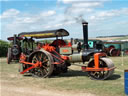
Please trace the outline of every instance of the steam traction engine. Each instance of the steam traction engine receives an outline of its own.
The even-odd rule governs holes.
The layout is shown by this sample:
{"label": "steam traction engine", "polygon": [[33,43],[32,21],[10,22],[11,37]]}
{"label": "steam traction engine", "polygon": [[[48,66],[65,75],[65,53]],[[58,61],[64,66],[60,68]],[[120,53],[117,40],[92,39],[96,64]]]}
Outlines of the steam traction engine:
{"label": "steam traction engine", "polygon": [[10,41],[12,41],[12,44],[10,48],[8,48],[7,58],[7,62],[9,65],[11,61],[14,60],[19,60],[21,52],[20,41],[24,38],[19,37],[18,38],[15,34],[14,37],[8,37],[7,39]]}
{"label": "steam traction engine", "polygon": [[106,58],[106,54],[101,52],[99,51],[101,50],[93,49],[89,49],[88,44],[88,24],[87,22],[83,22],[83,28],[84,46],[84,50],[81,50],[81,45],[79,42],[76,46],[75,44],[77,51],[78,52],[74,51],[74,44],[72,43],[72,39],[67,45],[63,38],[61,37],[68,36],[69,34],[65,29],[51,30],[39,32],[24,32],[19,34],[19,37],[21,37],[25,39],[34,38],[38,39],[39,38],[47,38],[56,37],[56,40],[49,44],[45,43],[46,44],[38,44],[36,49],[32,48],[29,52],[22,52],[20,57],[20,61],[19,61],[21,64],[20,69],[20,73],[22,74],[29,73],[35,76],[42,77],[48,77],[52,75],[52,74],[56,75],[63,72],[67,72],[68,66],[69,66],[74,62],[89,62],[87,66],[82,65],[82,71],[84,72],[88,72],[88,74],[92,79],[101,80],[107,79],[109,77],[113,74],[115,68],[113,63],[110,59]]}

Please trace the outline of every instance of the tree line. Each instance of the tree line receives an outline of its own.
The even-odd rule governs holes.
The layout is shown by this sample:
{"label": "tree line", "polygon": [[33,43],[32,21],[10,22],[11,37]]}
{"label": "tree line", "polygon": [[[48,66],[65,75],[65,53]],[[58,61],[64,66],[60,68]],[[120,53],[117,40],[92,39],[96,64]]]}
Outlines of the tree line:
{"label": "tree line", "polygon": [[1,40],[0,41],[0,57],[6,57],[7,55],[8,48],[10,45],[8,42]]}

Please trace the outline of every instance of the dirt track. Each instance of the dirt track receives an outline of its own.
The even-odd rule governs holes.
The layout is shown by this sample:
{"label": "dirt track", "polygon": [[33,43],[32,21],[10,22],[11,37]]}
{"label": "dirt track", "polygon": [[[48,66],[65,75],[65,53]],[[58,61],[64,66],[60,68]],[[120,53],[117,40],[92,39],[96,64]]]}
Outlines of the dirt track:
{"label": "dirt track", "polygon": [[32,87],[28,87],[30,88],[23,86],[24,87],[19,87],[12,85],[7,85],[6,82],[2,81],[1,82],[1,86],[2,84],[0,91],[1,89],[1,96],[95,96],[95,95],[88,93],[78,93],[77,91],[77,93],[73,91],[67,92],[69,91],[61,91],[55,90],[41,89],[36,88]]}
{"label": "dirt track", "polygon": [[[4,58],[1,59],[0,60],[0,64],[3,64],[1,63],[5,64],[5,66],[7,67],[2,66],[4,67],[1,67],[0,72],[0,96],[96,96],[94,95],[89,93],[79,92],[78,90],[78,92],[71,90],[73,91],[69,90],[71,91],[65,90],[61,90],[51,89],[53,88],[49,89],[44,87],[46,89],[44,89],[40,87],[38,87],[38,88],[32,85],[32,82],[30,86],[27,86],[26,82],[25,84],[24,81],[20,80],[22,81],[16,81],[15,78],[24,79],[20,77],[22,76],[18,74],[19,75],[12,73],[14,72],[10,73],[6,72],[5,70],[9,71],[7,70],[9,70],[11,66],[14,67],[14,65],[6,65],[7,64],[2,62],[6,62],[6,59]],[[31,80],[29,79],[26,80],[29,82],[31,82]],[[24,85],[20,85],[21,82]],[[5,71],[2,71],[3,70]]]}

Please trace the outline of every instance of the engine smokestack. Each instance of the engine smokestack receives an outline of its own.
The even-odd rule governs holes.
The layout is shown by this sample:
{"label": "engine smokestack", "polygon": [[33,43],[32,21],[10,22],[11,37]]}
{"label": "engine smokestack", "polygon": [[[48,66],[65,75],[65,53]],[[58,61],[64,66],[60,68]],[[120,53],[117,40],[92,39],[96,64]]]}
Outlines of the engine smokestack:
{"label": "engine smokestack", "polygon": [[15,33],[14,35],[14,39],[13,43],[15,46],[16,42],[16,39],[17,37]]}
{"label": "engine smokestack", "polygon": [[84,48],[87,49],[88,49],[88,22],[84,21],[83,23],[82,21],[83,29],[83,34],[84,44]]}

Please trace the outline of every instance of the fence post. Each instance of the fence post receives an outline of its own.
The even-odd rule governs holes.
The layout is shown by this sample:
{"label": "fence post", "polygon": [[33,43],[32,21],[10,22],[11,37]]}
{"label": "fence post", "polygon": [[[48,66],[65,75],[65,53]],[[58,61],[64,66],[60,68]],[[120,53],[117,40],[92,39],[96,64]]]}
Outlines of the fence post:
{"label": "fence post", "polygon": [[123,66],[124,64],[124,57],[123,59],[124,55],[124,53],[125,52],[121,51],[122,63],[121,65]]}

